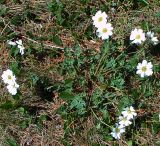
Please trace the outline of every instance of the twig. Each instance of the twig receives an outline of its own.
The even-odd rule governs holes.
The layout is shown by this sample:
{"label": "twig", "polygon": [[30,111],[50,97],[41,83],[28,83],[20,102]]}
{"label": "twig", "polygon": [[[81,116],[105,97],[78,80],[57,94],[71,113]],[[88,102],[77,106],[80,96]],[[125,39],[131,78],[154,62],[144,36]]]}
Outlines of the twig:
{"label": "twig", "polygon": [[[9,24],[11,23],[9,22],[6,24],[5,20],[1,17],[0,17],[3,21],[4,25],[5,23],[5,27],[2,31],[1,34],[2,36],[2,34],[7,27],[11,29],[12,31],[16,33],[20,33],[21,32],[14,30]],[[52,48],[61,49],[63,50],[64,48],[60,46],[55,45],[51,45],[43,43],[44,46]],[[37,44],[41,44],[41,43],[30,38],[25,36],[22,36],[23,38],[28,40]]]}
{"label": "twig", "polygon": [[6,25],[5,23],[5,26],[3,30],[1,32],[1,36],[5,30],[8,26],[10,22],[9,21]]}
{"label": "twig", "polygon": [[99,119],[95,113],[92,108],[90,108],[92,112],[96,119],[102,123],[103,124],[112,129],[112,127],[107,124],[100,119]]}
{"label": "twig", "polygon": [[[64,48],[59,46],[46,44],[43,43],[44,46],[54,48],[60,49],[64,49]],[[41,44],[40,43],[32,39],[25,36],[22,36],[22,38],[24,38],[28,40],[37,44]]]}

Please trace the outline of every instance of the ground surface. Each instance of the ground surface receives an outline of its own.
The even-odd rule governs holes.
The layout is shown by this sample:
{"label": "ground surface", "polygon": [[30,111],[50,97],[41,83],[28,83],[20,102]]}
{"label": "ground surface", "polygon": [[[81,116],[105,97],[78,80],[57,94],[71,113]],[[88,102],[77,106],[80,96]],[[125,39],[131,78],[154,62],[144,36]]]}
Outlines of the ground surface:
{"label": "ground surface", "polygon": [[[136,27],[140,27],[146,32],[150,30],[155,32],[160,41],[160,0],[117,0],[113,1],[109,0],[101,0],[97,1],[93,0],[50,0],[46,1],[34,0],[23,1],[19,0],[0,0],[0,7],[0,74],[8,68],[12,69],[16,75],[20,88],[18,95],[13,97],[8,93],[3,82],[0,82],[1,89],[0,94],[0,145],[9,146],[46,146],[71,145],[80,146],[105,145],[112,146],[116,145],[127,146],[156,146],[160,145],[160,62],[160,44],[154,46],[146,44],[140,47],[129,45],[129,36],[131,31]],[[121,140],[117,141],[112,138],[110,134],[118,116],[125,106],[133,105],[138,115],[133,123],[127,130]],[[110,21],[115,29],[109,43],[101,40],[96,35],[91,18],[99,10],[105,11],[108,14]],[[148,78],[142,79],[135,74],[136,64],[144,59],[146,59],[152,62],[154,66],[154,75]],[[8,40],[21,38],[25,47],[25,54],[22,56],[16,53],[16,48],[13,48],[6,43]],[[103,51],[107,49],[108,53]]]}

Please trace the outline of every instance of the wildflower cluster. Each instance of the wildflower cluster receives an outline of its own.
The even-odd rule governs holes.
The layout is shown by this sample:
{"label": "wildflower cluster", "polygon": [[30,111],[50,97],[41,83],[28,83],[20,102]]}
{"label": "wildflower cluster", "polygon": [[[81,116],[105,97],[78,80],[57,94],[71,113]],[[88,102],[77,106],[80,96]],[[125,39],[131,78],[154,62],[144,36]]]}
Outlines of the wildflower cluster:
{"label": "wildflower cluster", "polygon": [[97,29],[97,33],[99,38],[100,37],[103,39],[101,40],[105,40],[109,38],[109,35],[110,37],[113,33],[112,32],[113,28],[111,24],[112,23],[107,22],[107,17],[108,17],[106,13],[104,12],[99,11],[95,14],[96,15],[92,17],[93,23],[93,24]]}
{"label": "wildflower cluster", "polygon": [[150,41],[155,45],[157,45],[159,41],[157,37],[154,36],[154,32],[149,31],[148,33],[147,31],[147,36]]}
{"label": "wildflower cluster", "polygon": [[149,31],[151,32],[147,32],[147,33],[145,37],[145,34],[142,29],[138,29],[136,28],[131,32],[130,39],[132,42],[131,43],[139,45],[137,44],[140,44],[146,40],[146,36],[147,36],[150,41],[155,45],[158,44],[159,41],[158,41],[157,37],[154,36],[154,32]]}
{"label": "wildflower cluster", "polygon": [[[138,63],[137,67],[137,71],[136,74],[138,74],[142,77],[149,76],[153,74],[152,68],[153,66],[151,62],[149,62],[148,64],[146,60],[143,60],[142,63]],[[130,43],[139,44],[140,44],[146,40],[145,34],[142,29],[138,29],[136,28],[131,32],[130,39],[132,42]],[[147,36],[150,38],[154,45],[155,45],[159,42],[158,41],[157,37],[154,37],[154,33],[150,32],[149,33],[148,31]]]}
{"label": "wildflower cluster", "polygon": [[[108,17],[106,13],[104,12],[98,11],[92,18],[93,22],[93,24],[97,29],[98,37],[101,37],[102,39],[103,40],[108,39],[112,34],[113,27],[112,26],[110,23],[107,23],[107,19]],[[122,110],[122,115],[118,118],[119,120],[117,124],[116,122],[116,126],[111,133],[112,136],[116,139],[120,139],[121,135],[121,134],[125,132],[125,127],[130,125],[131,124],[132,124],[131,120],[137,115],[133,107],[131,106],[129,107],[127,107],[123,112]],[[130,38],[131,44],[137,44],[137,45],[141,44],[146,41],[147,37],[154,45],[158,44],[158,40],[157,37],[155,37],[153,32],[147,32],[147,34],[141,29],[135,28],[135,29],[131,31]],[[137,68],[136,74],[140,75],[140,77],[143,77],[152,75],[153,73],[152,69],[153,67],[152,63],[145,60],[143,60],[142,63],[138,63]]]}
{"label": "wildflower cluster", "polygon": [[24,53],[24,49],[26,49],[24,47],[21,39],[20,39],[16,41],[10,41],[12,40],[8,41],[8,43],[9,45],[16,46],[18,47],[21,55],[25,54]]}
{"label": "wildflower cluster", "polygon": [[125,108],[123,112],[122,110],[122,114],[123,115],[119,116],[118,120],[119,119],[118,123],[116,123],[116,127],[114,128],[113,129],[111,133],[112,136],[116,139],[120,139],[121,135],[121,134],[125,132],[125,127],[131,125],[132,123],[131,121],[137,114],[132,106]]}
{"label": "wildflower cluster", "polygon": [[[136,74],[138,74],[142,77],[149,76],[153,74],[152,68],[153,66],[151,62],[147,63],[147,61],[145,60],[143,60],[142,63],[138,63],[137,67],[137,71]],[[146,40],[145,34],[142,29],[138,29],[136,28],[131,32],[130,39],[132,42],[130,43],[138,44],[136,45],[140,44]],[[152,32],[147,32],[147,36],[153,43],[155,46],[158,42],[158,41],[157,37],[154,37],[154,33]]]}
{"label": "wildflower cluster", "polygon": [[2,77],[1,75],[3,82],[4,80],[5,85],[6,83],[7,85],[8,92],[12,94],[12,95],[16,95],[17,94],[17,90],[19,87],[19,86],[16,82],[16,78],[12,71],[9,69],[5,70],[7,71],[3,71]]}

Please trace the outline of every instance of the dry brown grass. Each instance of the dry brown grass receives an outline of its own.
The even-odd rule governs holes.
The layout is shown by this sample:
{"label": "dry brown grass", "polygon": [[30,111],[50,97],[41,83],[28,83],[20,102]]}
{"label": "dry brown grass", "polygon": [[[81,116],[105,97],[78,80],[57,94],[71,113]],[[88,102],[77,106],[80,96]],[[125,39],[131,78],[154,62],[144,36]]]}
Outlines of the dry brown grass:
{"label": "dry brown grass", "polygon": [[[30,48],[30,44],[34,45],[34,49],[38,50],[42,46],[41,43],[44,43],[46,55],[41,58],[32,54],[21,61],[24,66],[24,72],[29,72],[31,71],[36,73],[40,76],[48,76],[51,81],[62,81],[63,77],[59,76],[54,69],[52,71],[48,72],[51,68],[56,68],[56,65],[64,60],[63,47],[71,47],[78,41],[72,36],[72,32],[55,24],[55,18],[47,9],[47,4],[49,1],[31,0],[25,2],[21,0],[21,4],[15,4],[8,0],[5,5],[9,10],[3,19],[5,24],[3,28],[1,28],[2,35],[7,35],[6,29],[8,28],[17,33],[23,40],[26,48]],[[22,95],[25,97],[22,102],[27,107],[41,109],[36,111],[35,119],[42,114],[44,114],[48,116],[50,120],[43,123],[43,127],[40,129],[34,124],[29,125],[29,127],[23,130],[19,128],[16,124],[13,124],[11,119],[12,113],[8,115],[1,114],[1,118],[0,121],[10,120],[6,124],[7,128],[0,127],[0,144],[1,146],[6,137],[14,137],[21,146],[59,146],[64,145],[59,141],[63,138],[64,134],[63,126],[64,122],[60,116],[56,114],[56,110],[62,105],[65,104],[64,101],[60,100],[57,93],[53,93],[53,102],[50,103],[42,101],[39,97],[34,94],[35,90],[28,88],[25,84],[31,82],[27,79],[25,79],[25,73],[19,81],[22,83],[21,90],[22,88]],[[133,3],[129,1],[123,3],[117,8],[117,12],[112,14],[111,10],[107,12],[114,26],[116,36],[112,36],[114,40],[120,42],[120,47],[118,48],[120,52],[126,49],[125,46],[124,36],[129,35],[133,25],[138,26],[143,21],[147,21],[155,30],[154,26],[158,26],[160,24],[160,20],[155,15],[159,10],[160,5],[158,1],[156,3],[152,1],[150,3],[150,9],[144,7],[141,11],[137,12],[133,9]],[[88,139],[88,133],[95,125],[95,119],[91,116],[84,121],[79,120],[72,123],[69,128],[73,129],[69,139],[74,146],[90,145],[90,141]],[[140,146],[146,145],[155,146],[155,144],[160,138],[160,132],[156,135],[152,135],[150,130],[146,128],[147,129],[141,129],[140,134],[137,134],[137,141]],[[22,25],[16,26],[10,24],[10,18],[16,15],[21,15],[25,10],[27,5],[29,6],[30,11],[38,16],[39,16],[39,22],[32,20],[26,19]],[[3,68],[7,68],[9,63],[13,61],[12,58],[8,59],[8,49],[6,43],[0,42],[0,63]],[[91,40],[82,37],[79,41],[82,48],[87,49],[92,48],[99,51],[103,41]],[[65,9],[73,13],[81,10],[82,6],[79,1],[63,0],[68,5]],[[144,101],[152,107],[152,114],[160,111],[160,100],[149,98]],[[58,34],[62,40],[63,44],[62,46],[58,46],[49,40],[48,37],[53,35],[52,29],[58,29]],[[91,20],[87,20],[74,30],[78,36],[83,36],[88,26],[91,24]],[[90,140],[93,141],[111,146],[113,144],[103,141],[99,134],[93,133]],[[53,58],[49,56],[50,51],[55,50],[56,47],[62,50],[59,57]],[[99,9],[99,4],[106,3],[106,1],[90,1],[90,7]],[[36,41],[28,36],[26,32],[31,32],[35,39],[42,37],[47,38],[42,41]],[[82,127],[81,133],[74,133],[74,128]],[[4,88],[0,95],[7,98]],[[139,115],[149,111],[138,111]],[[155,57],[155,60],[159,61],[159,57]],[[121,145],[126,145],[122,140]],[[0,100],[1,104],[5,101]],[[159,95],[158,90],[157,93]]]}

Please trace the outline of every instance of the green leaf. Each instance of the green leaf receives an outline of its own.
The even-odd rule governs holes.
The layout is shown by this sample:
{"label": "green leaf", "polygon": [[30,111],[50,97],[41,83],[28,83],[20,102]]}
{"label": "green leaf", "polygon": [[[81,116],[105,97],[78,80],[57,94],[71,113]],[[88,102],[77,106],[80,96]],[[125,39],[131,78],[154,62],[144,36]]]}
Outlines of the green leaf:
{"label": "green leaf", "polygon": [[137,0],[140,2],[145,5],[149,5],[148,0]]}
{"label": "green leaf", "polygon": [[60,94],[60,98],[67,100],[70,100],[74,98],[74,95],[71,93],[67,91],[62,91]]}
{"label": "green leaf", "polygon": [[33,73],[31,73],[30,77],[31,75],[32,84],[35,85],[36,85],[39,80],[39,79],[38,75],[37,75]]}
{"label": "green leaf", "polygon": [[19,146],[15,140],[13,139],[8,139],[6,140],[7,146]]}
{"label": "green leaf", "polygon": [[124,88],[124,84],[125,82],[121,74],[117,75],[117,76],[112,78],[111,80],[111,84],[110,85],[119,89],[123,89]]}
{"label": "green leaf", "polygon": [[159,115],[160,117],[159,113],[157,113],[153,115],[153,119],[154,123],[153,121],[153,126],[152,130],[154,134],[157,134],[159,132],[160,126],[160,119]]}
{"label": "green leaf", "polygon": [[157,146],[160,145],[160,140],[159,140],[156,142]]}
{"label": "green leaf", "polygon": [[67,79],[65,81],[65,87],[68,88],[72,88],[73,83],[73,79],[71,78]]}
{"label": "green leaf", "polygon": [[156,15],[156,16],[160,18],[160,13],[159,11]]}
{"label": "green leaf", "polygon": [[128,97],[129,96],[124,96],[124,98],[123,96],[119,102],[119,109],[120,111],[125,110],[123,109],[129,106],[132,105],[133,101],[133,99]]}
{"label": "green leaf", "polygon": [[10,64],[10,68],[14,73],[14,74],[18,75],[20,73],[19,66],[18,62],[13,62]]}
{"label": "green leaf", "polygon": [[[8,10],[5,6],[1,5],[0,6],[0,16],[4,15],[7,11]],[[0,1],[0,3],[1,3],[1,2]]]}
{"label": "green leaf", "polygon": [[10,56],[13,55],[14,57],[17,56],[19,52],[19,48],[15,47],[11,47],[10,52]]}
{"label": "green leaf", "polygon": [[22,121],[19,125],[22,129],[24,129],[28,127],[28,123],[26,121]]}
{"label": "green leaf", "polygon": [[127,146],[132,146],[132,141],[131,140],[127,142]]}
{"label": "green leaf", "polygon": [[113,140],[113,137],[112,136],[107,134],[105,137],[106,142],[107,141],[109,141]]}
{"label": "green leaf", "polygon": [[22,107],[21,106],[18,110],[20,114],[21,112],[22,116],[25,112],[25,109]]}
{"label": "green leaf", "polygon": [[47,119],[47,115],[41,115],[39,118],[40,121],[46,121]]}
{"label": "green leaf", "polygon": [[0,105],[0,108],[7,110],[9,109],[13,109],[14,107],[13,103],[10,101],[6,101],[6,102]]}
{"label": "green leaf", "polygon": [[22,95],[20,91],[18,90],[16,95],[12,95],[13,99],[18,100],[20,99],[21,95]]}
{"label": "green leaf", "polygon": [[103,118],[105,119],[109,119],[110,118],[109,113],[106,109],[102,109],[101,111],[103,114]]}
{"label": "green leaf", "polygon": [[77,110],[78,114],[84,114],[85,112],[85,108],[86,104],[84,100],[82,99],[83,95],[83,93],[81,94],[76,96],[72,101],[70,105],[71,110],[72,109],[75,108]]}
{"label": "green leaf", "polygon": [[17,26],[22,24],[23,20],[23,16],[21,15],[17,15],[19,14],[15,15],[12,17],[10,22],[12,23],[10,24]]}
{"label": "green leaf", "polygon": [[55,36],[54,35],[52,39],[55,44],[61,46],[63,44],[60,38],[61,37]]}

